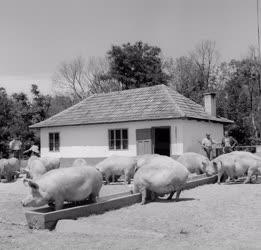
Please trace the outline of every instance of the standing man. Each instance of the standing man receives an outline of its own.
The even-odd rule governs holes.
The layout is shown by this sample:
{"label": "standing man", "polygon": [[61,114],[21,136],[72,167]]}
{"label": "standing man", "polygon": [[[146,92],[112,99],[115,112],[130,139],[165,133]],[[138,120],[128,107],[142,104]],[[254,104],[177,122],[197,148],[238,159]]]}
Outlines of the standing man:
{"label": "standing man", "polygon": [[19,137],[17,136],[19,135],[15,135],[13,139],[9,144],[9,148],[14,157],[20,160],[20,155],[22,144],[22,143]]}
{"label": "standing man", "polygon": [[39,147],[38,146],[33,143],[35,142],[32,142],[32,146],[27,150],[22,153],[25,154],[29,152],[30,152],[31,155],[30,156],[34,155],[39,157],[40,153],[39,151]]}
{"label": "standing man", "polygon": [[203,148],[206,153],[207,156],[209,160],[212,160],[213,156],[213,144],[215,144],[215,143],[212,139],[209,133],[206,133],[206,137],[202,140],[202,144],[201,142]]}
{"label": "standing man", "polygon": [[224,155],[225,153],[229,153],[233,151],[235,147],[238,143],[231,135],[230,137],[228,131],[225,131],[224,136],[223,140],[222,138],[222,144],[221,142],[222,146]]}

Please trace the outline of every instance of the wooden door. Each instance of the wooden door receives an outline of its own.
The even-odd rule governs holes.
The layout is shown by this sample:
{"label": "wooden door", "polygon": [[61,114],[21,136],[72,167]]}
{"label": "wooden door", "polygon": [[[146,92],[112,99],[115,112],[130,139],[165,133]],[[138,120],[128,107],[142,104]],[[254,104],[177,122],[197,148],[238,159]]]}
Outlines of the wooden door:
{"label": "wooden door", "polygon": [[152,144],[151,133],[151,129],[149,128],[145,128],[147,129],[136,129],[136,139],[137,151],[137,155],[148,154],[152,154]]}

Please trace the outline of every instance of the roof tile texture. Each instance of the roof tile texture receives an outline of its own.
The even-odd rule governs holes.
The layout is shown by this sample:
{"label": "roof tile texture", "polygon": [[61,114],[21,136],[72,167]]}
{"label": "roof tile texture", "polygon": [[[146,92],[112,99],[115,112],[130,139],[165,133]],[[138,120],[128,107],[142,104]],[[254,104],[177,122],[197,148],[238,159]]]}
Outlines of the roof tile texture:
{"label": "roof tile texture", "polygon": [[108,94],[97,94],[89,97],[77,104],[41,122],[30,126],[34,128],[62,126],[91,124],[106,123],[111,123],[129,121],[149,120],[168,119],[185,118],[209,120],[223,123],[232,122],[224,118],[211,117],[205,112],[203,107],[199,105],[170,88],[164,85],[158,85],[157,86],[107,93]]}

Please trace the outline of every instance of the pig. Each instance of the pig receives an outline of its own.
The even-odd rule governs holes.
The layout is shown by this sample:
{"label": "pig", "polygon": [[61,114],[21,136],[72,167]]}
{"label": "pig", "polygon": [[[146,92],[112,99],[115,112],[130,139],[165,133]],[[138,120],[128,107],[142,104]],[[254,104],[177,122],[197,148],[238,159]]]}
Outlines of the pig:
{"label": "pig", "polygon": [[159,154],[146,154],[142,155],[138,155],[136,158],[136,165],[134,171],[135,172],[137,172],[137,170],[150,160],[152,158],[159,156]]}
{"label": "pig", "polygon": [[36,159],[32,161],[28,164],[28,167],[24,170],[26,173],[27,178],[36,179],[40,177],[47,172],[46,168],[43,163],[40,159]]}
{"label": "pig", "polygon": [[134,176],[134,193],[140,192],[142,196],[142,205],[146,203],[147,190],[151,192],[152,201],[156,196],[160,195],[160,196],[171,193],[167,199],[171,200],[173,195],[176,191],[176,201],[178,201],[181,192],[188,178],[189,172],[185,166],[173,159],[169,157],[165,156],[152,156],[144,162],[137,171]]}
{"label": "pig", "polygon": [[124,175],[125,177],[125,183],[131,184],[130,183],[131,178],[133,178],[134,174],[134,170],[136,165],[136,161],[135,157],[122,156],[118,156],[114,155],[110,156],[102,161],[96,165],[96,168],[102,173],[105,178],[106,183],[109,183],[109,177],[112,176],[117,176]]}
{"label": "pig", "polygon": [[74,163],[73,161],[72,167],[79,166],[86,166],[87,164],[86,160],[82,159],[84,158],[80,158],[75,160],[74,159]]}
{"label": "pig", "polygon": [[34,155],[28,159],[27,167],[23,171],[27,174],[27,178],[33,178],[31,179],[38,178],[43,174],[50,170],[55,169],[60,167],[60,160],[59,158],[43,157],[38,157]]}
{"label": "pig", "polygon": [[77,166],[71,168],[61,168],[52,170],[47,172],[40,177],[36,180],[24,179],[24,183],[28,183],[30,190],[31,194],[21,202],[24,207],[37,207],[54,202],[55,206],[55,210],[59,210],[63,208],[64,201],[70,201],[75,202],[84,200],[89,198],[92,202],[96,202],[96,199],[99,195],[100,190],[102,186],[102,176],[100,172],[93,167],[85,166],[87,167]]}
{"label": "pig", "polygon": [[249,152],[241,151],[235,151],[230,153],[218,156],[218,157],[211,161],[212,169],[212,171],[216,172],[218,175],[218,184],[220,184],[221,177],[225,174],[228,176],[227,182],[231,181],[229,180],[234,180],[234,178],[240,177],[246,174],[247,174],[247,178],[245,182],[246,183],[251,182],[251,177],[255,175],[257,176],[260,169],[261,163],[261,158]]}
{"label": "pig", "polygon": [[189,172],[193,174],[194,173],[198,175],[206,173],[208,175],[209,175],[208,170],[208,168],[210,164],[210,162],[208,158],[200,154],[199,154],[192,152],[187,152],[185,153],[184,153],[178,157],[177,161],[184,165],[188,170]]}
{"label": "pig", "polygon": [[13,158],[5,159],[1,159],[0,168],[1,175],[8,181],[6,182],[8,182],[15,178],[19,176],[20,171],[20,167],[19,160],[17,158],[11,157]]}
{"label": "pig", "polygon": [[49,170],[55,169],[60,167],[60,158],[50,157],[40,157],[40,159],[43,163],[46,169],[46,171],[51,171]]}
{"label": "pig", "polygon": [[254,158],[250,157],[244,157],[240,159],[235,159],[235,169],[232,177],[228,176],[231,178],[243,176],[246,172],[247,173],[247,177],[245,181],[244,180],[245,185],[247,183],[251,183],[251,177],[254,176],[256,177],[256,181],[258,179],[258,175],[261,174],[261,170],[260,166],[261,160],[260,161]]}

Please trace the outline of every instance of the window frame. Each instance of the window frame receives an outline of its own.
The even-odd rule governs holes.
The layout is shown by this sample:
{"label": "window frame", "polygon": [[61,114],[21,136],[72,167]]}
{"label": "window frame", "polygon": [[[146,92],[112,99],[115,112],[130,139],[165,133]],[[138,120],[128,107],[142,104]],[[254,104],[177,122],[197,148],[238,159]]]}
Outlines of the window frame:
{"label": "window frame", "polygon": [[[49,152],[60,152],[60,132],[49,132],[48,143],[49,141]],[[51,144],[52,146],[52,151],[51,148]],[[52,140],[51,138],[52,136]]]}
{"label": "window frame", "polygon": [[[128,128],[116,128],[112,129],[108,129],[108,145],[109,151],[125,151],[129,150],[129,137]],[[120,139],[117,139],[117,135],[116,137],[117,132],[115,131],[120,130]],[[126,137],[128,138],[123,138],[123,130],[127,131],[126,132]],[[120,141],[120,148],[117,148],[117,141]],[[112,138],[111,136],[113,133],[113,139],[110,138]],[[124,145],[126,145],[126,148],[124,148]],[[124,143],[128,142],[127,143],[127,144]]]}

